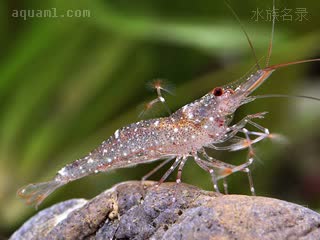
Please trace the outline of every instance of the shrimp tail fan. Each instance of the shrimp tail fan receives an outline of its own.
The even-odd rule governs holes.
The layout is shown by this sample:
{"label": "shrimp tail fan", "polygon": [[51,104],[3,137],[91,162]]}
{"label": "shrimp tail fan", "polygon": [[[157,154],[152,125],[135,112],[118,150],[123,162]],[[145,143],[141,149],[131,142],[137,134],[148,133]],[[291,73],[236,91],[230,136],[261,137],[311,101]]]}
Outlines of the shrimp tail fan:
{"label": "shrimp tail fan", "polygon": [[27,204],[35,206],[37,208],[42,202],[45,198],[58,188],[64,184],[64,182],[55,180],[51,181],[34,184],[30,184],[21,188],[17,191],[17,195],[26,201]]}

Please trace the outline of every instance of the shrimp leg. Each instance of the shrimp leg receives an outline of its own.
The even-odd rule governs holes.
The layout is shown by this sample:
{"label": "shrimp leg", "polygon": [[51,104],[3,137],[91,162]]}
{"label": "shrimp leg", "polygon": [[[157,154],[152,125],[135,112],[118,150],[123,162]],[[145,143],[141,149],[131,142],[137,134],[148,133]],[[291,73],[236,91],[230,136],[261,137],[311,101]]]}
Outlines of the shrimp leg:
{"label": "shrimp leg", "polygon": [[182,171],[185,164],[187,160],[187,158],[185,155],[182,159],[182,160],[179,165],[177,175],[176,182],[177,184],[181,183]]}
{"label": "shrimp leg", "polygon": [[168,177],[175,169],[179,165],[183,158],[181,157],[177,157],[174,163],[173,164],[161,178],[158,182],[156,186],[158,186],[165,181]]}
{"label": "shrimp leg", "polygon": [[194,155],[195,162],[204,170],[210,173],[212,179],[214,190],[219,193],[220,193],[220,191],[218,185],[217,178],[215,174],[215,172],[213,168],[210,168],[206,166],[205,161],[204,161],[201,159],[196,155]]}
{"label": "shrimp leg", "polygon": [[[206,153],[205,149],[202,149],[200,153],[202,153],[202,155],[205,159],[214,164],[220,168],[233,168],[237,166],[220,161],[210,156]],[[223,178],[223,185],[225,194],[228,194],[228,185],[226,179],[227,178]]]}
{"label": "shrimp leg", "polygon": [[255,123],[251,121],[251,119],[258,118],[264,118],[264,115],[268,113],[266,112],[259,112],[261,113],[252,114],[245,117],[237,123],[234,125],[230,127],[230,132],[226,134],[226,137],[221,141],[224,142],[225,142],[232,138],[244,127],[245,127],[248,123],[254,126]]}
{"label": "shrimp leg", "polygon": [[160,164],[158,165],[153,169],[145,175],[142,177],[141,181],[145,181],[146,180],[156,172],[169,162],[174,158],[170,158],[165,160]]}
{"label": "shrimp leg", "polygon": [[[244,118],[244,121],[240,121],[242,127],[243,126],[243,122],[247,123],[253,126],[262,131],[263,132],[248,131],[248,134],[258,136],[258,137],[251,141],[251,145],[261,141],[266,138],[275,138],[278,136],[270,134],[269,130],[252,121],[248,119]],[[227,150],[231,151],[235,151],[243,149],[248,148],[248,144],[247,139],[242,139],[236,143],[226,146],[217,146],[213,144],[211,144],[207,147],[213,148],[212,149],[224,151]],[[245,128],[241,127],[243,128],[234,127],[236,133],[243,132]],[[235,136],[234,132],[232,130],[232,137],[229,138],[229,136],[228,136],[228,140]]]}

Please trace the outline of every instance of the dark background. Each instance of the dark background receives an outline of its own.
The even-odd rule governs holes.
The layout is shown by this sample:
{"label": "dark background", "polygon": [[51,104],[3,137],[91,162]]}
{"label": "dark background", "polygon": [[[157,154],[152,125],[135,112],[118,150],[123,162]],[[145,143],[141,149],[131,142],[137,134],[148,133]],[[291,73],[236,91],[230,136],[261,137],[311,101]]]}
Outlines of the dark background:
{"label": "dark background", "polygon": [[[170,108],[174,110],[200,97],[213,88],[240,78],[253,66],[254,60],[241,28],[222,0],[181,1],[155,0],[131,1],[127,0],[105,1],[80,0],[76,1],[29,1],[8,0],[0,2],[0,39],[1,43],[0,68],[0,231],[3,238],[20,226],[23,221],[35,213],[34,209],[25,205],[15,194],[18,188],[31,182],[50,180],[60,168],[89,152],[120,127],[138,120],[139,106],[155,97],[155,93],[146,89],[146,84],[155,78],[165,78],[175,87],[174,96],[166,95]],[[266,140],[255,146],[259,160],[253,165],[253,175],[257,194],[295,202],[320,212],[320,102],[303,99],[261,99],[240,108],[236,114],[234,122],[249,114],[265,111],[269,112],[265,119],[258,120],[259,124],[287,137],[289,143],[283,144]],[[271,60],[271,64],[310,58],[320,57],[319,0],[299,1],[277,1],[278,10],[291,9],[292,20],[286,20],[280,15],[275,28],[274,50]],[[255,94],[282,93],[320,97],[320,63],[308,63],[281,69],[275,72]],[[41,205],[40,209],[69,198],[90,198],[121,181],[139,179],[156,164],[151,164],[88,177],[71,183],[55,192]],[[238,14],[256,49],[259,59],[266,55],[271,32],[271,23],[267,18],[266,12],[272,8],[272,1],[234,1],[230,2]],[[69,10],[88,9],[91,17],[31,17],[27,18],[11,16],[15,10],[53,9],[60,15]],[[212,187],[209,175],[203,171],[192,161],[188,161],[183,174],[183,181],[211,191]],[[247,178],[243,173],[237,173],[228,178],[231,194],[249,194]],[[246,151],[232,153],[212,152],[212,156],[236,164],[244,162],[246,158]],[[298,8],[305,8],[307,19],[295,20]],[[254,19],[254,13],[259,10],[264,18]],[[156,180],[161,177],[164,169],[152,177]],[[159,115],[166,115],[159,105]]]}

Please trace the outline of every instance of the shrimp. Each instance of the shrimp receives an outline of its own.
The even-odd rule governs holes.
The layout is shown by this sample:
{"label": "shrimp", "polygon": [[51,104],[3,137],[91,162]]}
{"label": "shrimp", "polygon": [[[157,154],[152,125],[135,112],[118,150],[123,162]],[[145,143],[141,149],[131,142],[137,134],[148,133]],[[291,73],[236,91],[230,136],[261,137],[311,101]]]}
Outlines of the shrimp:
{"label": "shrimp", "polygon": [[[188,158],[192,157],[199,166],[211,175],[214,189],[219,193],[218,181],[236,172],[245,172],[248,176],[251,193],[255,196],[255,191],[249,166],[255,161],[255,155],[252,145],[267,138],[277,138],[276,134],[271,134],[269,130],[253,121],[257,118],[263,118],[266,112],[258,113],[246,116],[236,124],[231,125],[232,118],[236,110],[241,106],[255,100],[256,96],[250,96],[255,90],[265,82],[276,69],[295,64],[320,61],[320,59],[311,59],[268,66],[272,51],[272,43],[275,21],[273,17],[272,34],[265,68],[261,68],[256,58],[257,71],[249,77],[226,86],[216,87],[199,99],[184,106],[169,116],[147,120],[142,120],[119,129],[99,146],[86,156],[67,165],[57,172],[53,180],[46,182],[28,185],[18,190],[18,195],[26,200],[27,204],[32,204],[37,207],[45,198],[58,188],[70,182],[83,177],[101,172],[107,172],[115,169],[131,167],[140,164],[163,160],[161,164],[142,179],[144,180],[168,162],[174,160],[172,165],[158,182],[160,184],[178,167],[176,182],[180,184],[183,168]],[[237,166],[216,159],[206,154],[206,147],[218,150],[238,151],[244,149],[248,149],[248,156],[246,162]],[[255,58],[256,56],[252,44],[239,19],[227,1],[226,3],[239,22],[247,38]],[[156,89],[159,97],[150,104],[158,102],[166,103],[161,94],[162,87],[158,85]],[[250,131],[246,128],[247,124],[253,126],[257,131]],[[227,184],[224,180],[225,191],[227,194]],[[228,145],[221,146],[221,143],[228,143]],[[237,136],[240,132],[244,137]],[[273,1],[273,10],[275,6]]]}

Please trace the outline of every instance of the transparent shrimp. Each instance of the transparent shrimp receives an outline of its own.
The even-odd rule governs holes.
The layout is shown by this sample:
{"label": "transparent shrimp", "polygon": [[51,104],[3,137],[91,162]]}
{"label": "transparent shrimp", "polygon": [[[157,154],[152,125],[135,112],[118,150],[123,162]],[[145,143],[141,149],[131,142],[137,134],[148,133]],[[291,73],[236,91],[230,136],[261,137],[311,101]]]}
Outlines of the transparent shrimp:
{"label": "transparent shrimp", "polygon": [[[267,138],[275,138],[275,134],[270,134],[269,130],[252,121],[256,118],[263,118],[266,112],[249,115],[234,125],[230,125],[233,114],[240,106],[255,100],[255,96],[250,96],[259,86],[263,84],[276,69],[295,64],[320,61],[320,59],[314,59],[292,62],[269,66],[272,49],[272,37],[271,37],[265,69],[260,67],[256,61],[257,71],[247,78],[227,86],[217,87],[199,99],[184,106],[169,116],[136,122],[119,129],[98,147],[86,156],[63,167],[56,175],[54,179],[48,182],[27,185],[18,191],[18,195],[26,200],[27,204],[33,204],[37,206],[50,194],[55,190],[71,181],[93,174],[101,172],[107,172],[114,169],[131,167],[140,164],[161,160],[165,161],[145,177],[148,177],[170,160],[174,160],[172,165],[158,183],[162,182],[178,167],[177,183],[181,182],[182,169],[188,158],[192,157],[199,166],[211,175],[215,191],[219,191],[217,183],[219,179],[224,179],[231,174],[237,172],[243,172],[247,173],[252,194],[254,195],[255,191],[249,167],[256,158],[253,145]],[[218,150],[238,151],[244,149],[248,149],[247,161],[239,166],[228,164],[207,155],[205,148],[212,148]],[[161,94],[162,87],[158,81],[156,87],[158,98],[151,103],[165,102]],[[256,55],[248,35],[242,27],[256,59]],[[228,2],[226,3],[239,22],[240,21]],[[256,131],[248,131],[246,125],[254,127]],[[273,18],[272,31],[273,36],[275,20]],[[224,180],[224,187],[227,192],[227,184]],[[230,144],[222,146],[219,144],[231,142]],[[242,137],[236,136],[242,133]]]}

